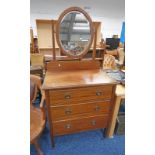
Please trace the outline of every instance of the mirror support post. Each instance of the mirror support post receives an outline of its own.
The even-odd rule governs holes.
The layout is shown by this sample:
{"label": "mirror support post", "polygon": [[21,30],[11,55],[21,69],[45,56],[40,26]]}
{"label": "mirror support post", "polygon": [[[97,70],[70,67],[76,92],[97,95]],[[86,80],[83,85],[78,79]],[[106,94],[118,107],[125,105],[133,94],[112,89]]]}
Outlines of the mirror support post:
{"label": "mirror support post", "polygon": [[55,35],[54,28],[54,20],[51,20],[52,24],[52,39],[53,51],[52,49],[53,55],[53,60],[56,60],[55,47],[55,37],[54,33]]}
{"label": "mirror support post", "polygon": [[95,60],[96,56],[96,48],[97,34],[97,25],[98,24],[94,23],[94,36],[93,49],[93,60]]}

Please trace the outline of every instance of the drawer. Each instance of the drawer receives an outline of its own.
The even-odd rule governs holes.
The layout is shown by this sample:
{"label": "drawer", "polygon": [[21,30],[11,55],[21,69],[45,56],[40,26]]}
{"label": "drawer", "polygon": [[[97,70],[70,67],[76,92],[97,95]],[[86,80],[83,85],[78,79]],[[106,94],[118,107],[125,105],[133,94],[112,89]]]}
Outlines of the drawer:
{"label": "drawer", "polygon": [[57,104],[65,104],[70,102],[79,101],[89,100],[104,99],[110,99],[112,94],[112,90],[113,86],[111,85],[106,85],[104,86],[87,87],[83,88],[70,89],[58,90],[52,90],[48,93],[50,93],[50,102],[52,105]]}
{"label": "drawer", "polygon": [[107,127],[108,119],[108,115],[97,115],[99,116],[94,116],[79,118],[71,119],[69,120],[55,121],[51,124],[53,124],[53,134],[56,135],[60,135],[73,133],[89,130],[97,129],[101,128],[105,128]]}
{"label": "drawer", "polygon": [[98,114],[109,114],[110,110],[110,101],[108,100],[106,101],[102,101],[90,102],[77,104],[71,105],[69,105],[71,104],[67,105],[51,106],[50,108],[50,112],[52,116],[53,121],[54,120],[58,120],[66,118],[75,117],[73,116],[82,114],[91,113],[95,115]]}

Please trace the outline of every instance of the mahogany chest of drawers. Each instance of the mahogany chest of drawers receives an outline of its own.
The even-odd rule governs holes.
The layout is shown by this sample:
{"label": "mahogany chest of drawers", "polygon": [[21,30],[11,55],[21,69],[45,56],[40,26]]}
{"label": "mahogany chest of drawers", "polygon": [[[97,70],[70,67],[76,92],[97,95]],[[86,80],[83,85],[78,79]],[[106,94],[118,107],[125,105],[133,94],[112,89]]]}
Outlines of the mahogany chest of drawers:
{"label": "mahogany chest of drawers", "polygon": [[97,129],[108,128],[110,123],[113,107],[114,99],[114,95],[116,84],[116,82],[109,77],[104,71],[97,69],[99,70],[83,70],[55,72],[47,72],[44,80],[43,89],[45,90],[46,100],[50,130],[51,134],[51,139],[54,147],[54,136],[75,133],[84,131]]}

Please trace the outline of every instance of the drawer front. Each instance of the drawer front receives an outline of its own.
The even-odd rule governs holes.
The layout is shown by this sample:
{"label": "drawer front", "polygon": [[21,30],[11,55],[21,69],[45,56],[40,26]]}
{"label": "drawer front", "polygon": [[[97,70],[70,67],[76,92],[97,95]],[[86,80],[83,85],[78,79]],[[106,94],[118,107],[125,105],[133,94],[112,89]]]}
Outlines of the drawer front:
{"label": "drawer front", "polygon": [[110,99],[112,94],[112,90],[113,86],[111,85],[107,85],[103,86],[89,87],[84,88],[70,89],[60,90],[56,90],[50,91],[50,102],[52,105],[57,104],[68,104],[70,102],[79,101],[88,100],[105,99]]}
{"label": "drawer front", "polygon": [[92,115],[101,114],[109,114],[110,110],[110,101],[108,100],[106,101],[101,101],[95,102],[83,103],[71,105],[52,106],[51,106],[50,110],[52,117],[53,121],[58,120],[74,117],[76,115],[84,114],[89,113],[94,114]]}
{"label": "drawer front", "polygon": [[75,119],[74,119],[59,121],[55,121],[51,124],[53,124],[53,134],[56,135],[60,135],[74,133],[82,131],[90,130],[94,129],[105,128],[107,127],[108,119],[108,115],[97,115],[99,116],[85,117],[78,119],[79,118]]}

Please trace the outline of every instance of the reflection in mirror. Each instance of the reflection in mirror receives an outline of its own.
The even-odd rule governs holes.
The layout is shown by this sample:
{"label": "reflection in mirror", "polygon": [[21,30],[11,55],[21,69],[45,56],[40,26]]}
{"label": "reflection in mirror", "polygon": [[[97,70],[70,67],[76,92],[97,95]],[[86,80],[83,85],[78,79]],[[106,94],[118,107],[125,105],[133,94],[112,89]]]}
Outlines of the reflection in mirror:
{"label": "reflection in mirror", "polygon": [[70,55],[74,56],[81,55],[85,47],[88,45],[91,38],[90,25],[90,24],[86,17],[81,13],[76,11],[73,11],[65,15],[61,22],[60,29],[60,41],[64,50]]}

